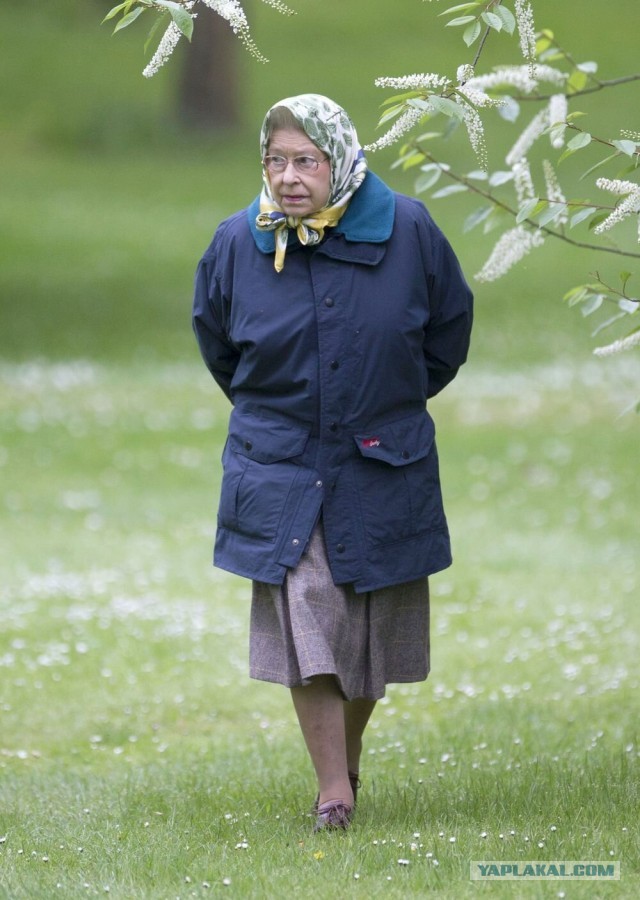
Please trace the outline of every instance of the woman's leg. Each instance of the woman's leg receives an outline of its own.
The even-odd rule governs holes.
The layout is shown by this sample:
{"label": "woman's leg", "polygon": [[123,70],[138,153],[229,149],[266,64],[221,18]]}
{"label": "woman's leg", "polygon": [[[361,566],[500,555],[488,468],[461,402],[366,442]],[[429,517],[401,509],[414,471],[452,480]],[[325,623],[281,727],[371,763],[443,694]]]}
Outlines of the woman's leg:
{"label": "woman's leg", "polygon": [[291,688],[292,698],[303,736],[318,778],[320,804],[333,800],[341,800],[350,808],[353,804],[353,794],[348,776],[344,705],[342,695],[332,674],[313,677],[307,686]]}
{"label": "woman's leg", "polygon": [[371,715],[376,705],[376,701],[358,698],[352,701],[343,703],[344,715],[346,751],[348,771],[353,775],[358,775],[360,768],[360,757],[362,749],[362,737]]}

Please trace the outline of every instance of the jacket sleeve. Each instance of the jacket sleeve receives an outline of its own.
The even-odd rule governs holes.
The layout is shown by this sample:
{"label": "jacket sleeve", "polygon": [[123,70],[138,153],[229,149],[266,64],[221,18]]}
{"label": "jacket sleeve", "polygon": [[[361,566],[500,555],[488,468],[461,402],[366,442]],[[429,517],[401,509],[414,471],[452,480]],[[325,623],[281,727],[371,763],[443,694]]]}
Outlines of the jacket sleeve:
{"label": "jacket sleeve", "polygon": [[224,303],[220,283],[215,273],[215,258],[211,255],[205,255],[199,264],[196,272],[193,308],[193,327],[204,362],[212,375],[227,397],[231,400],[231,384],[240,356],[238,349],[232,343],[225,329],[223,311]]}
{"label": "jacket sleeve", "polygon": [[447,239],[425,211],[426,215],[426,230],[422,235],[423,256],[428,288],[430,315],[424,334],[423,349],[429,376],[428,397],[436,395],[454,379],[460,367],[466,360],[470,342],[470,336],[473,318],[473,295],[463,275],[457,258]]}

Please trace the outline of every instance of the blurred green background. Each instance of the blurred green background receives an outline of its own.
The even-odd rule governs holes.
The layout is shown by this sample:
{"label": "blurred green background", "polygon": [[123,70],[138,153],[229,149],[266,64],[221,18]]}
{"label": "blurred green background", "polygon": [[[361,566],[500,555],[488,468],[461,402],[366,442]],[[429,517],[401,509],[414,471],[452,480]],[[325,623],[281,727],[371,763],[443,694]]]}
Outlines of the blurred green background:
{"label": "blurred green background", "polygon": [[[246,204],[260,187],[257,137],[264,110],[281,96],[309,90],[330,94],[353,114],[363,143],[375,139],[380,105],[389,93],[374,87],[375,76],[437,70],[454,76],[456,65],[470,59],[458,29],[447,29],[436,15],[449,5],[412,0],[349,2],[342,0],[291,0],[297,15],[285,18],[258,0],[246,2],[254,39],[271,61],[265,65],[239,50],[242,120],[239,132],[210,138],[184,130],[176,117],[176,92],[182,60],[180,50],[153,80],[142,78],[147,25],[140,22],[117,35],[99,22],[111,3],[85,0],[5,2],[0,9],[2,85],[0,227],[0,356],[10,360],[74,358],[163,361],[193,358],[196,352],[190,329],[191,282],[195,265],[221,217]],[[474,285],[479,303],[473,358],[509,366],[568,356],[588,357],[594,342],[579,314],[564,307],[560,297],[595,265],[594,259],[557,242],[532,256],[505,279],[491,285]],[[635,60],[637,0],[584,0],[579,4],[536,0],[537,27],[549,26],[579,60],[597,58],[604,79],[628,73]],[[433,201],[431,210],[451,239],[469,276],[479,269],[499,233],[463,235],[460,223],[469,210],[466,200]],[[599,103],[598,125],[617,136],[620,127],[630,127],[633,85],[580,101],[580,110]],[[396,189],[412,192],[413,174],[390,169],[396,150],[392,148],[371,156],[370,165]],[[485,53],[486,62],[519,59],[515,42],[492,36]],[[463,139],[450,152],[470,169],[476,165]],[[619,262],[602,254],[597,263],[606,271],[618,272]],[[503,128],[505,149],[516,134]]]}

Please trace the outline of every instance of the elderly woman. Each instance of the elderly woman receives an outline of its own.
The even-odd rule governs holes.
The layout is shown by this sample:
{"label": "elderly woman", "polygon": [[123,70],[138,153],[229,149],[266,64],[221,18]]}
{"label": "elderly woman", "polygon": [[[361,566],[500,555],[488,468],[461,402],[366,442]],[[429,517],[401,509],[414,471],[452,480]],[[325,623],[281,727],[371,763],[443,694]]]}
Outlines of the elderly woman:
{"label": "elderly woman", "polygon": [[393,192],[369,170],[351,118],[334,101],[320,95],[306,94],[281,100],[267,112],[260,135],[263,187],[258,199],[220,225],[197,270],[193,323],[204,361],[233,406],[224,454],[214,564],[253,581],[250,635],[250,677],[288,686],[318,781],[315,830],[348,827],[356,801],[363,731],[387,683],[424,681],[429,671],[429,575],[450,565],[450,542],[442,504],[434,426],[425,404],[454,378],[467,354],[472,317],[472,297],[450,245],[420,202]]}

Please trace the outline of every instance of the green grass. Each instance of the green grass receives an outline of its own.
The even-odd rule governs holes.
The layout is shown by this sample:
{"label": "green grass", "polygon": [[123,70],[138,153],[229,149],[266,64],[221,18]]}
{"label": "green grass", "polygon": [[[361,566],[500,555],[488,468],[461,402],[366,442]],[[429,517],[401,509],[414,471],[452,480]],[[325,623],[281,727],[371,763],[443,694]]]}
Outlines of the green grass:
{"label": "green grass", "polygon": [[[433,580],[433,672],[425,685],[393,686],[372,720],[363,759],[361,803],[351,833],[313,836],[308,812],[315,786],[286,690],[247,677],[248,584],[209,567],[227,407],[199,361],[189,325],[192,272],[218,221],[255,194],[258,123],[267,105],[285,94],[313,88],[334,96],[352,111],[364,140],[371,140],[383,93],[372,86],[375,75],[446,69],[458,58],[459,36],[433,22],[437,6],[410,1],[298,3],[299,16],[286,20],[256,1],[251,8],[254,37],[273,62],[265,68],[240,55],[245,117],[240,135],[207,139],[181,134],[172,113],[176,64],[150,83],[141,78],[143,29],[113,37],[96,23],[109,3],[26,2],[0,12],[7,51],[0,58],[5,96],[1,116],[3,184],[0,200],[0,800],[0,897],[15,900],[109,896],[126,900],[202,897],[404,897],[633,898],[640,892],[637,704],[639,611],[637,417],[618,413],[639,395],[636,360],[594,361],[589,327],[558,298],[593,265],[616,273],[617,266],[548,245],[506,279],[478,289],[475,340],[469,364],[434,408],[456,563]],[[574,5],[536,0],[541,22],[600,62],[607,78],[625,73],[633,56],[635,0],[583,3],[578,22]],[[470,860],[621,860],[620,883],[471,883]],[[486,259],[491,241],[460,235],[461,206],[432,204],[470,274]],[[410,190],[413,177],[390,171],[393,151],[374,159],[374,168],[398,188]],[[610,122],[627,125],[625,93],[616,93]]]}
{"label": "green grass", "polygon": [[470,368],[435,406],[457,564],[433,580],[433,673],[425,685],[392,686],[373,720],[361,769],[365,788],[351,834],[313,837],[307,812],[315,788],[286,690],[247,679],[247,584],[208,567],[226,404],[196,364],[151,367],[58,364],[6,365],[2,371],[3,511],[2,587],[0,812],[1,893],[10,898],[108,894],[122,899],[204,896],[213,891],[237,897],[316,896],[472,896],[480,889],[500,896],[557,897],[557,884],[477,886],[468,881],[470,859],[621,859],[624,879],[615,886],[562,883],[572,897],[636,896],[640,883],[638,848],[638,738],[633,696],[637,689],[638,583],[637,486],[634,482],[635,418],[615,419],[617,401],[602,387],[584,395],[591,372],[578,364],[567,387],[553,368],[523,371],[497,395],[490,367]]}

